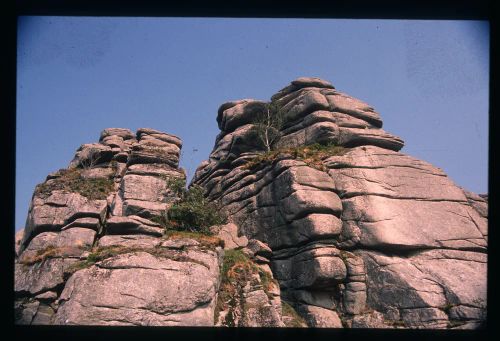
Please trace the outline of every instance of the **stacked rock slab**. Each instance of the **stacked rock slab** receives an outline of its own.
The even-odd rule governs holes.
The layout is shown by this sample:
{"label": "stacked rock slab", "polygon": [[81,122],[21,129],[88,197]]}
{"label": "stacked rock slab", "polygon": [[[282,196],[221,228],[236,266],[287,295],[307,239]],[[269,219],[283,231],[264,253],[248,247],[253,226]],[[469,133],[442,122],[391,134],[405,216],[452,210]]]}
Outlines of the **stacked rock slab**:
{"label": "stacked rock slab", "polygon": [[441,169],[399,152],[403,145],[402,139],[383,130],[380,115],[369,105],[338,91],[328,82],[315,78],[299,78],[270,98],[271,102],[281,108],[285,122],[275,149],[300,147],[316,143],[324,144],[331,143],[347,148],[343,155],[333,155],[322,160],[323,167],[319,169],[286,153],[279,154],[272,162],[264,162],[256,167],[248,167],[248,162],[266,150],[257,137],[252,121],[259,111],[266,110],[266,102],[248,99],[223,104],[218,111],[217,121],[221,130],[209,159],[198,167],[192,183],[204,186],[208,198],[218,201],[237,226],[240,235],[266,243],[272,249],[271,268],[281,287],[282,300],[289,302],[313,327],[432,328],[478,328],[486,317],[487,201],[482,197],[466,191],[455,185]]}
{"label": "stacked rock slab", "polygon": [[209,248],[192,238],[162,239],[163,229],[154,219],[175,201],[176,196],[168,187],[169,179],[178,178],[185,179],[185,174],[178,166],[181,143],[180,138],[151,129],[140,129],[134,134],[129,129],[109,128],[102,132],[98,143],[82,145],[67,169],[49,175],[44,183],[38,186],[33,196],[23,236],[18,243],[15,268],[16,324],[136,325],[176,325],[209,326],[213,324],[216,295],[219,279],[220,247]]}

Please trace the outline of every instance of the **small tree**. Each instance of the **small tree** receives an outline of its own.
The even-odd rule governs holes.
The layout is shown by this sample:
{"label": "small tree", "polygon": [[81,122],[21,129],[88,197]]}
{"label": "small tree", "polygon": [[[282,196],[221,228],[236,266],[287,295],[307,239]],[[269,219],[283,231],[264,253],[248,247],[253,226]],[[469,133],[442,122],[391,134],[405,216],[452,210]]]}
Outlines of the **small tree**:
{"label": "small tree", "polygon": [[85,169],[90,169],[94,167],[97,163],[99,159],[100,155],[100,150],[97,148],[89,148],[84,150],[80,156],[81,158],[80,165]]}
{"label": "small tree", "polygon": [[266,148],[267,152],[271,151],[273,146],[281,137],[281,129],[284,123],[284,113],[279,106],[275,103],[271,102],[270,104],[267,104],[263,111],[259,112],[256,117],[253,123],[256,131],[259,138]]}

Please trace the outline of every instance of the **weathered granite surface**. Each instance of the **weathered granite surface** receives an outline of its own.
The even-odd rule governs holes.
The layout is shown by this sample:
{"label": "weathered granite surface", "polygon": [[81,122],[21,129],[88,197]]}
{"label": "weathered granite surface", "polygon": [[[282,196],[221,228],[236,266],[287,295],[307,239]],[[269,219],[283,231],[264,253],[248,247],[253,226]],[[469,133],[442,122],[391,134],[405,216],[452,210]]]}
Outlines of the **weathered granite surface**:
{"label": "weathered granite surface", "polygon": [[[218,201],[230,222],[210,228],[221,244],[208,244],[194,237],[164,237],[164,229],[156,218],[178,199],[169,181],[187,177],[178,164],[182,142],[178,137],[148,128],[137,129],[107,128],[101,134],[98,143],[82,144],[68,168],[51,174],[35,190],[24,229],[16,235],[15,308],[17,324],[282,327],[297,326],[344,328],[481,328],[486,318],[486,281],[488,226],[488,195],[476,195],[454,184],[441,169],[400,152],[404,140],[383,130],[381,115],[369,105],[341,92],[324,79],[302,77],[270,97],[272,102],[250,99],[222,103],[215,118],[221,131],[207,160],[200,164],[191,183],[202,186],[209,201]],[[256,133],[255,117],[271,103],[278,108],[284,123],[279,127],[280,139],[272,146],[275,152],[266,159],[255,159],[267,150]],[[320,156],[299,156],[314,144],[343,146]],[[227,269],[229,257],[240,257],[240,262]],[[228,270],[233,281],[227,284]]]}
{"label": "weathered granite surface", "polygon": [[252,117],[263,102],[249,99],[225,103],[220,107],[217,120],[221,130],[209,159],[200,164],[192,182],[205,188],[208,198],[220,201],[238,230],[239,236],[262,241],[272,249],[271,268],[281,287],[282,298],[292,303],[310,326],[322,327],[421,328],[477,328],[486,318],[487,200],[454,184],[440,168],[399,152],[404,143],[400,138],[382,130],[381,116],[368,104],[338,91],[328,81],[312,78],[300,78],[270,98],[272,103],[281,108],[285,122],[281,129],[281,138],[274,146],[274,150],[299,148],[316,143],[343,146],[345,152],[321,158],[321,168],[307,160],[294,157],[290,152],[278,154],[273,160],[249,167],[249,162],[266,150],[254,133]]}
{"label": "weathered granite surface", "polygon": [[[180,138],[151,129],[139,129],[135,134],[127,129],[112,128],[102,131],[99,143],[81,145],[67,170],[49,175],[45,183],[39,186],[34,194],[24,232],[17,237],[15,273],[16,323],[21,324],[121,325],[214,326],[214,312],[219,280],[219,269],[222,252],[221,248],[207,249],[194,239],[179,239],[171,240],[163,238],[163,227],[151,219],[160,214],[176,200],[176,194],[168,187],[168,180],[173,177],[185,179],[185,174],[178,166],[181,143]],[[104,193],[96,195],[104,187]]]}

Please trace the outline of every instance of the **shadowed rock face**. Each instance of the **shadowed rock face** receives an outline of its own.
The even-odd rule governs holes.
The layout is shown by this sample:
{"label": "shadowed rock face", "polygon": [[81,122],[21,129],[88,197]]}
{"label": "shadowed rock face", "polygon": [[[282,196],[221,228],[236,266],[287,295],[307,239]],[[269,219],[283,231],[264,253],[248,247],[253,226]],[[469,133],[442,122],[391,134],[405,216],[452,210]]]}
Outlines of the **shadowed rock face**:
{"label": "shadowed rock face", "polygon": [[282,109],[285,122],[275,149],[299,147],[316,143],[332,143],[348,148],[343,154],[323,157],[320,169],[287,153],[279,154],[271,161],[252,167],[244,166],[265,149],[259,142],[252,124],[252,117],[265,106],[263,102],[249,99],[225,103],[219,110],[217,120],[221,130],[209,159],[199,166],[192,183],[205,187],[208,198],[220,201],[241,235],[267,243],[272,250],[271,268],[281,287],[282,298],[293,304],[311,326],[340,327],[339,317],[347,327],[477,328],[485,318],[486,298],[487,200],[455,185],[440,169],[398,151],[404,146],[401,139],[383,130],[380,115],[369,105],[338,91],[328,82],[314,78],[300,78],[270,98]]}

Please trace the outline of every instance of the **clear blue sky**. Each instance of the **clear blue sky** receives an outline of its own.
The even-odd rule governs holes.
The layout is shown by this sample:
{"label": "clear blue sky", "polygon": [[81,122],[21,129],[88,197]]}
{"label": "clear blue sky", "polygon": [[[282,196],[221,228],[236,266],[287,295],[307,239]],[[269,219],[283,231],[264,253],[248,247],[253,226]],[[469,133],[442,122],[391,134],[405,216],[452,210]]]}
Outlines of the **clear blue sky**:
{"label": "clear blue sky", "polygon": [[34,186],[43,181],[48,173],[67,166],[79,145],[97,141],[101,130],[108,127],[140,128],[149,127],[177,135],[184,141],[181,163],[191,177],[199,163],[208,157],[217,134],[216,111],[223,102],[244,98],[267,99],[298,76],[320,77],[332,82],[337,89],[369,103],[381,114],[386,130],[403,138],[406,144],[401,151],[443,168],[456,184],[478,193],[487,193],[489,45],[489,27],[487,22],[469,21],[346,20],[278,19],[154,18],[20,17],[18,31],[16,164],[16,229],[23,228]]}

